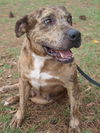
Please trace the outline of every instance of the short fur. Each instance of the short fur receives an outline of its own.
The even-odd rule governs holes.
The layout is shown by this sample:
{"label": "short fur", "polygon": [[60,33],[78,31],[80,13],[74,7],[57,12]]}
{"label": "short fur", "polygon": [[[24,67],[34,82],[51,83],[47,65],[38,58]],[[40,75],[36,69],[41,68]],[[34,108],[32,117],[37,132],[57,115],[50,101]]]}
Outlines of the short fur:
{"label": "short fur", "polygon": [[[72,28],[72,18],[70,13],[63,7],[57,6],[59,7],[49,7],[40,9],[30,14],[25,16],[18,21],[17,21],[15,30],[17,38],[18,37],[19,37],[25,33],[26,33],[26,35],[21,52],[21,54],[19,60],[19,70],[20,74],[19,87],[19,107],[10,124],[11,127],[18,127],[22,124],[22,120],[24,119],[25,110],[26,108],[26,104],[29,98],[34,102],[38,103],[43,104],[51,103],[53,101],[52,97],[55,97],[61,94],[63,93],[61,92],[67,91],[68,93],[70,103],[71,107],[71,114],[70,112],[71,117],[69,125],[69,133],[80,133],[79,124],[79,118],[78,114],[79,106],[78,107],[79,101],[79,88],[77,78],[77,70],[76,65],[74,61],[70,63],[66,64],[57,61],[57,60],[50,56],[46,54],[42,46],[43,45],[62,50],[67,49],[71,49],[72,45],[70,41],[66,35],[66,31],[67,31]],[[52,18],[52,23],[50,26],[44,25],[44,19],[47,17]],[[70,45],[66,45],[67,43],[69,44],[70,42]]]}

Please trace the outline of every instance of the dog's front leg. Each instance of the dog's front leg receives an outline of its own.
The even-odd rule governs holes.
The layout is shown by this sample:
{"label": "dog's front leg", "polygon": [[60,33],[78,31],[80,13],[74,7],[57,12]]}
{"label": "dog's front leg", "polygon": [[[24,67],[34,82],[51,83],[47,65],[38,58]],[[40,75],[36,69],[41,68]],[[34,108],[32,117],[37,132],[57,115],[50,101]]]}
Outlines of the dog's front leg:
{"label": "dog's front leg", "polygon": [[80,133],[79,122],[79,87],[77,82],[75,79],[75,82],[70,82],[67,84],[67,88],[70,104],[71,109],[70,116],[69,131],[68,133]]}
{"label": "dog's front leg", "polygon": [[19,107],[11,122],[10,125],[11,128],[19,128],[17,127],[21,126],[22,121],[24,118],[25,109],[27,101],[29,96],[30,86],[28,82],[29,81],[25,81],[21,79],[20,78],[19,85],[19,95],[20,99],[19,103]]}

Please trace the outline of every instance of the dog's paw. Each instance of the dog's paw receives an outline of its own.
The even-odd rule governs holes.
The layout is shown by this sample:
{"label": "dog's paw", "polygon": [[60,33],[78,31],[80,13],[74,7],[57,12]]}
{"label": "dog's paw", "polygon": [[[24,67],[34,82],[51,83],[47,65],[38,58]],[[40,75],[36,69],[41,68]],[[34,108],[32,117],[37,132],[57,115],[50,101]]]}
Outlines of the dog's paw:
{"label": "dog's paw", "polygon": [[69,129],[68,133],[81,133],[80,130],[80,128],[79,127],[73,128],[69,127]]}
{"label": "dog's paw", "polygon": [[70,121],[69,128],[69,132],[67,133],[80,133],[79,122],[79,120],[75,118],[72,118]]}
{"label": "dog's paw", "polygon": [[22,112],[19,110],[18,110],[14,116],[10,123],[10,128],[12,128],[12,129],[20,127],[22,123],[22,121],[24,117],[22,116],[24,116]]}

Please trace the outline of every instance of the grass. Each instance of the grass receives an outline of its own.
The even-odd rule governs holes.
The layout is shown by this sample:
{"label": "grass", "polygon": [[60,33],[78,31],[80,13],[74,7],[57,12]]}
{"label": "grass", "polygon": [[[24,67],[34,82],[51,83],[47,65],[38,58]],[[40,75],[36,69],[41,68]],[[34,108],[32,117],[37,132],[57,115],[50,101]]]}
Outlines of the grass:
{"label": "grass", "polygon": [[18,48],[8,48],[7,51],[11,54],[16,57],[18,57],[19,53],[20,53],[20,49]]}
{"label": "grass", "polygon": [[70,108],[68,106],[64,108],[63,114],[66,118],[67,117],[70,115]]}
{"label": "grass", "polygon": [[0,116],[0,122],[4,122],[2,123],[6,122],[9,122],[10,118],[11,120],[11,115],[10,117],[7,113],[7,115]]}
{"label": "grass", "polygon": [[19,78],[19,74],[17,73],[13,73],[12,76],[14,78]]}
{"label": "grass", "polygon": [[4,72],[4,70],[0,69],[0,75],[1,77]]}
{"label": "grass", "polygon": [[[11,55],[11,56],[0,59],[0,63],[4,63],[0,68],[0,84],[5,83],[5,81],[10,82],[14,80],[14,81],[18,81],[19,76],[17,72],[15,65],[12,69],[10,62],[17,61],[20,53],[21,42],[19,46],[16,41],[20,42],[15,37],[14,30],[15,22],[21,17],[30,12],[31,12],[39,7],[43,6],[52,5],[65,5],[72,14],[73,15],[73,19],[74,27],[78,29],[82,32],[82,46],[77,50],[78,49],[73,49],[74,55],[75,55],[77,64],[89,75],[93,78],[99,82],[100,82],[100,47],[99,49],[100,41],[100,11],[98,6],[99,4],[99,0],[84,0],[86,1],[80,0],[71,0],[73,1],[67,0],[38,0],[40,1],[34,0],[0,0],[0,8],[2,12],[0,12],[0,27],[1,31],[0,40],[0,48],[1,56],[5,54],[6,55]],[[100,111],[99,98],[100,100],[100,88],[95,86],[91,84],[87,81],[79,74],[78,73],[79,78],[81,94],[82,98],[81,112],[82,118],[82,133],[95,133],[99,132],[98,124],[100,119],[99,115]],[[17,129],[13,131],[8,127],[3,128],[3,129],[0,127],[1,128],[3,133],[21,133],[25,131],[25,129],[27,129],[27,133],[35,133],[43,127],[45,129],[47,125],[54,122],[55,123],[59,126],[64,121],[59,119],[61,118],[53,116],[55,117],[47,118],[46,120],[42,120],[39,124],[37,120],[33,127],[30,123],[28,128],[24,127],[21,129]],[[0,123],[4,124],[9,122],[11,118],[11,114],[7,113],[13,109],[9,107],[5,107],[0,104]],[[69,113],[70,111],[68,107],[64,107],[61,115],[65,118],[65,117],[69,118]],[[13,11],[15,17],[11,19],[11,18],[8,17],[9,13],[9,11]],[[86,16],[86,20],[84,21],[79,19],[80,14],[81,15],[85,15]],[[10,70],[12,73],[12,77],[10,80],[6,78],[9,73]],[[94,40],[98,40],[97,44]],[[51,128],[54,128],[54,124],[53,127]]]}
{"label": "grass", "polygon": [[81,132],[84,133],[94,133],[88,130]]}
{"label": "grass", "polygon": [[[20,129],[16,129],[12,130],[8,127],[4,129],[3,132],[6,133],[21,133],[21,130]],[[31,131],[30,133],[32,133]],[[34,131],[33,133],[35,133]]]}
{"label": "grass", "polygon": [[27,132],[28,133],[36,133],[34,128],[30,128]]}

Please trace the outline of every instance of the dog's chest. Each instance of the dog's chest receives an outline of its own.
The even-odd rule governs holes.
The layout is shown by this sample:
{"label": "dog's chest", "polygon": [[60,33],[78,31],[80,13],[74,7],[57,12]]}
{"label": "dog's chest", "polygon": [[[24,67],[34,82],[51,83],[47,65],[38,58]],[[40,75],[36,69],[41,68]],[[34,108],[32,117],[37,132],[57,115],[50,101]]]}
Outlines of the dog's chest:
{"label": "dog's chest", "polygon": [[36,88],[38,89],[40,86],[46,86],[47,84],[46,80],[49,80],[53,78],[58,78],[58,77],[51,75],[50,72],[43,72],[41,71],[43,66],[44,66],[45,61],[47,58],[46,57],[42,57],[35,54],[32,54],[32,55],[34,59],[34,69],[30,71],[29,77],[31,85]]}

